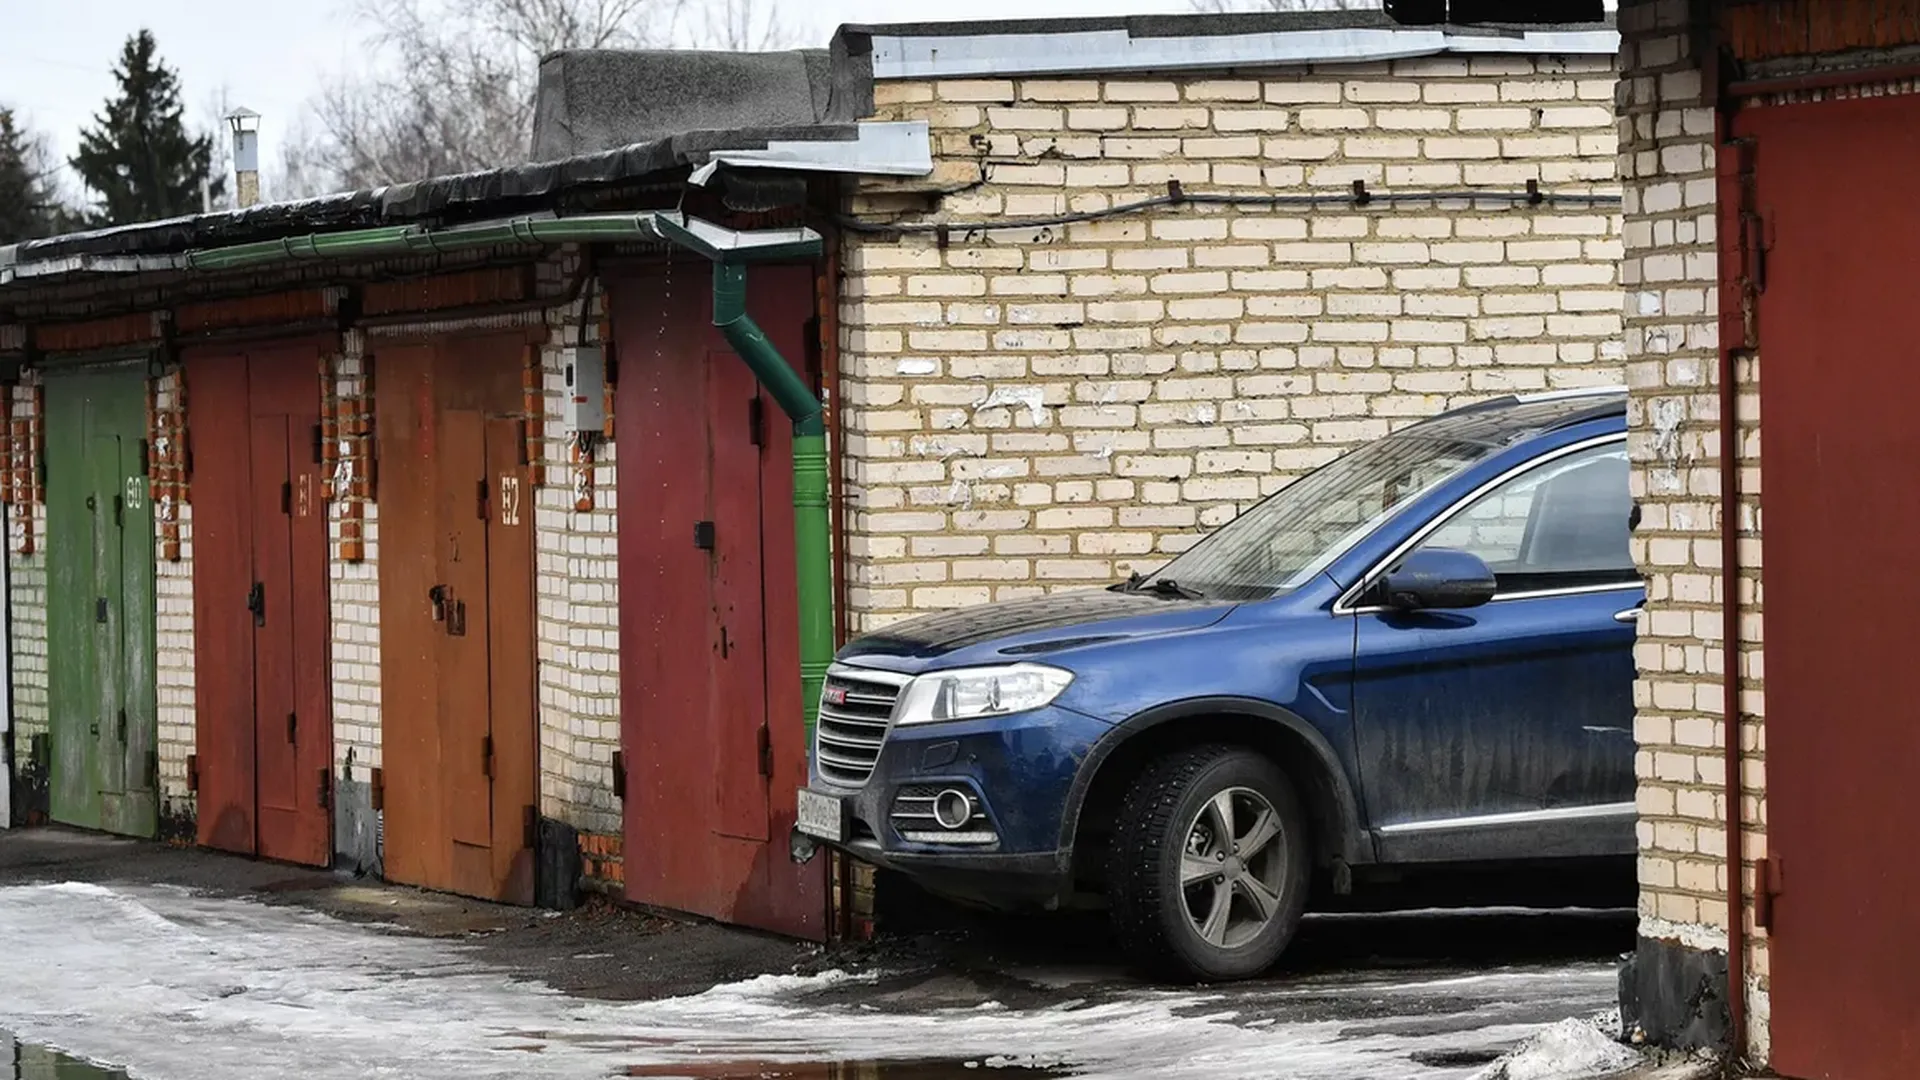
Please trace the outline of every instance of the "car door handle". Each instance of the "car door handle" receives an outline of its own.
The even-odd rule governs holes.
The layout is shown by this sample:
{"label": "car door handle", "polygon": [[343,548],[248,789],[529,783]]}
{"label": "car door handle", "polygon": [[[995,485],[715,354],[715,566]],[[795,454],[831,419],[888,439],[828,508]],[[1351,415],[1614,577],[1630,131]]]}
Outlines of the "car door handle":
{"label": "car door handle", "polygon": [[1613,617],[1616,622],[1625,623],[1635,623],[1644,611],[1643,607],[1637,605],[1615,613]]}

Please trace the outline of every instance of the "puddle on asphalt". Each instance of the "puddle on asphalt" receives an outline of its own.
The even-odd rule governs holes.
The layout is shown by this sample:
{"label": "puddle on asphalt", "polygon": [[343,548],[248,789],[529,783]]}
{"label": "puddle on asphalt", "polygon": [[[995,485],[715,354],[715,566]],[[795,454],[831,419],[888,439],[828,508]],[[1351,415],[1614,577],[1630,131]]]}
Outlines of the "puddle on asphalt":
{"label": "puddle on asphalt", "polygon": [[1003,1063],[996,1059],[967,1059],[802,1063],[785,1063],[745,1060],[724,1062],[631,1066],[623,1076],[683,1080],[952,1080],[986,1077],[996,1080],[1028,1080],[1076,1075],[1070,1068],[1040,1068]]}
{"label": "puddle on asphalt", "polygon": [[119,1070],[105,1069],[54,1050],[18,1041],[7,1032],[0,1031],[0,1080],[127,1080],[127,1074]]}

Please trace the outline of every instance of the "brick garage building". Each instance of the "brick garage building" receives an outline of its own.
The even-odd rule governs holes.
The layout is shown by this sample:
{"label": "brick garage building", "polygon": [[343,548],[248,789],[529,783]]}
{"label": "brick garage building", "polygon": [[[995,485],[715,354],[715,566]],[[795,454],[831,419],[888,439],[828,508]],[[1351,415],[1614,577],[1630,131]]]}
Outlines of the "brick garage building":
{"label": "brick garage building", "polygon": [[[13,802],[25,816],[383,874],[405,882],[517,902],[569,903],[579,881],[633,898],[817,938],[825,933],[824,873],[785,858],[792,794],[806,774],[791,553],[794,547],[788,434],[719,330],[716,262],[766,256],[747,274],[743,310],[805,378],[818,379],[824,244],[797,223],[816,197],[805,167],[745,182],[689,175],[732,154],[821,153],[836,167],[927,172],[925,147],[872,162],[864,82],[835,98],[814,80],[845,72],[803,54],[701,60],[702,75],[725,74],[760,128],[721,128],[677,97],[653,115],[607,114],[595,65],[635,61],[591,53],[550,59],[543,70],[542,134],[558,161],[0,249],[0,362],[6,363],[3,495],[10,514]],[[681,564],[687,555],[719,567],[639,582],[648,619],[618,618],[619,565]],[[621,656],[664,653],[663,635],[696,643],[678,684]],[[708,679],[701,622],[723,617],[708,588],[724,589],[727,672]],[[597,346],[626,360],[604,390],[571,387]],[[716,823],[707,802],[658,798],[691,777],[728,817]],[[576,431],[565,405],[576,398],[608,413]],[[766,700],[710,697],[718,686],[767,686]],[[616,475],[622,445],[640,465]]]}
{"label": "brick garage building", "polygon": [[1180,17],[887,27],[842,32],[850,50],[872,52],[879,117],[927,122],[934,138],[936,192],[869,179],[854,188],[843,249],[842,358],[847,403],[849,606],[861,630],[916,612],[1110,581],[1154,566],[1256,500],[1346,449],[1443,409],[1496,394],[1618,384],[1622,374],[1612,32],[1604,28],[1535,31],[1521,38],[1400,29],[1376,14]]}
{"label": "brick garage building", "polygon": [[[133,358],[144,397],[155,534],[153,697],[153,792],[159,816],[228,847],[205,785],[231,745],[211,727],[205,652],[220,621],[243,640],[260,617],[245,589],[218,603],[206,585],[210,471],[181,458],[220,409],[194,359],[210,352],[313,382],[310,406],[339,425],[322,439],[323,468],[290,470],[285,489],[229,492],[237,515],[309,511],[300,476],[323,486],[327,549],[310,555],[326,606],[324,711],[333,855],[393,872],[391,792],[423,779],[391,753],[400,725],[436,695],[393,644],[408,629],[450,634],[469,585],[417,581],[421,491],[382,441],[424,421],[421,371],[459,385],[468,369],[431,366],[518,345],[525,400],[478,411],[531,425],[525,462],[495,462],[521,482],[532,567],[535,836],[518,833],[517,802],[487,824],[505,850],[531,851],[560,896],[579,856],[589,877],[634,899],[813,934],[821,930],[817,885],[778,877],[800,750],[794,702],[766,698],[767,750],[755,747],[761,715],[667,692],[658,680],[694,622],[735,643],[716,613],[744,596],[791,597],[793,583],[777,562],[734,561],[726,597],[666,588],[699,576],[665,569],[752,531],[779,546],[785,491],[765,468],[783,444],[707,324],[707,264],[669,259],[649,243],[514,244],[203,273],[166,261],[243,240],[316,254],[346,229],[444,230],[498,215],[629,213],[679,202],[743,228],[813,224],[831,249],[760,295],[782,303],[757,315],[820,382],[841,457],[841,625],[850,634],[919,611],[1099,583],[1151,566],[1307,469],[1403,423],[1477,398],[1620,382],[1620,236],[1610,28],[1546,29],[1520,37],[1403,30],[1375,15],[1167,19],[846,29],[830,53],[791,60],[781,91],[755,106],[771,127],[715,141],[695,93],[659,92],[662,57],[592,53],[550,61],[543,85],[538,153],[563,163],[341,199],[319,217],[270,209],[112,238],[72,238],[15,252],[0,290],[0,350],[28,365],[11,390],[9,503],[25,521],[10,554],[22,791],[44,790],[49,720],[47,492],[72,473],[40,474],[44,383],[87,359]],[[707,475],[652,456],[685,417],[705,417],[687,437],[762,463],[751,521],[698,513],[683,484]],[[586,463],[557,425],[569,348],[599,339],[619,360],[612,431]],[[766,630],[767,686],[798,684],[789,642]],[[682,832],[699,851],[661,838],[712,798],[732,823]],[[488,755],[460,744],[450,785],[494,782]],[[315,730],[254,707],[253,736]],[[477,507],[494,522],[510,499],[489,477]],[[527,897],[511,863],[481,890]],[[702,711],[728,734],[652,720]],[[736,906],[735,894],[777,898],[782,914]],[[674,785],[726,775],[691,796]],[[767,600],[765,628],[792,617]]]}
{"label": "brick garage building", "polygon": [[[1720,1046],[1787,1077],[1858,1080],[1912,1076],[1920,1046],[1920,1000],[1912,970],[1920,949],[1920,882],[1902,853],[1917,810],[1912,779],[1920,754],[1903,672],[1909,661],[1901,622],[1916,590],[1905,564],[1916,507],[1906,365],[1913,338],[1911,292],[1920,214],[1902,197],[1920,160],[1919,3],[1895,0],[1622,0],[1619,103],[1626,256],[1622,264],[1635,495],[1642,513],[1634,547],[1649,584],[1637,655],[1641,943],[1622,981],[1627,1020],[1659,1044]],[[1540,18],[1565,18],[1576,4],[1539,1],[1507,5]],[[1439,19],[1444,4],[1399,1],[1401,19]]]}

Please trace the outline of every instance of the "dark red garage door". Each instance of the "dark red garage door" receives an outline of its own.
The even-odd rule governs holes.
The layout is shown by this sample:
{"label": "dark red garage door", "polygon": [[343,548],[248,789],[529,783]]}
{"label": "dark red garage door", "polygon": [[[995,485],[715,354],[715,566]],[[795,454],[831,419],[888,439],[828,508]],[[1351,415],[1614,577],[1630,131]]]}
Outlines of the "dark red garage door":
{"label": "dark red garage door", "polygon": [[[800,696],[792,505],[790,425],[712,326],[707,264],[634,268],[609,282],[616,352],[622,735],[625,768],[624,871],[629,899],[817,940],[825,934],[825,858],[797,867],[788,855],[797,788],[805,783],[806,752]],[[808,266],[755,267],[750,275],[749,311],[790,362],[803,358],[815,291]]]}
{"label": "dark red garage door", "polygon": [[1920,718],[1911,679],[1916,650],[1910,622],[1920,607],[1920,392],[1920,205],[1911,197],[1920,168],[1920,96],[1901,96],[1753,108],[1740,113],[1736,133],[1754,140],[1755,200],[1770,248],[1759,310],[1761,413],[1764,429],[1764,598],[1768,854],[1781,868],[1770,947],[1773,1066],[1805,1080],[1910,1080],[1920,1068],[1920,863],[1911,854],[1920,805]]}

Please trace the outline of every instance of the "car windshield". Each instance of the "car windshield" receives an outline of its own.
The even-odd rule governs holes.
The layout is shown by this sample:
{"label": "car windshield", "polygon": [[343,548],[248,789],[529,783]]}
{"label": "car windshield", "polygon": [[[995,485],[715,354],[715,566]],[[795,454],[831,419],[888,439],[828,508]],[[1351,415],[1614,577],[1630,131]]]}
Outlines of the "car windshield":
{"label": "car windshield", "polygon": [[1140,588],[1171,580],[1183,593],[1196,592],[1210,598],[1240,600],[1261,599],[1301,586],[1407,502],[1501,448],[1498,444],[1441,437],[1410,431],[1376,441],[1346,454],[1295,481],[1205,537],[1160,570],[1132,584]]}

